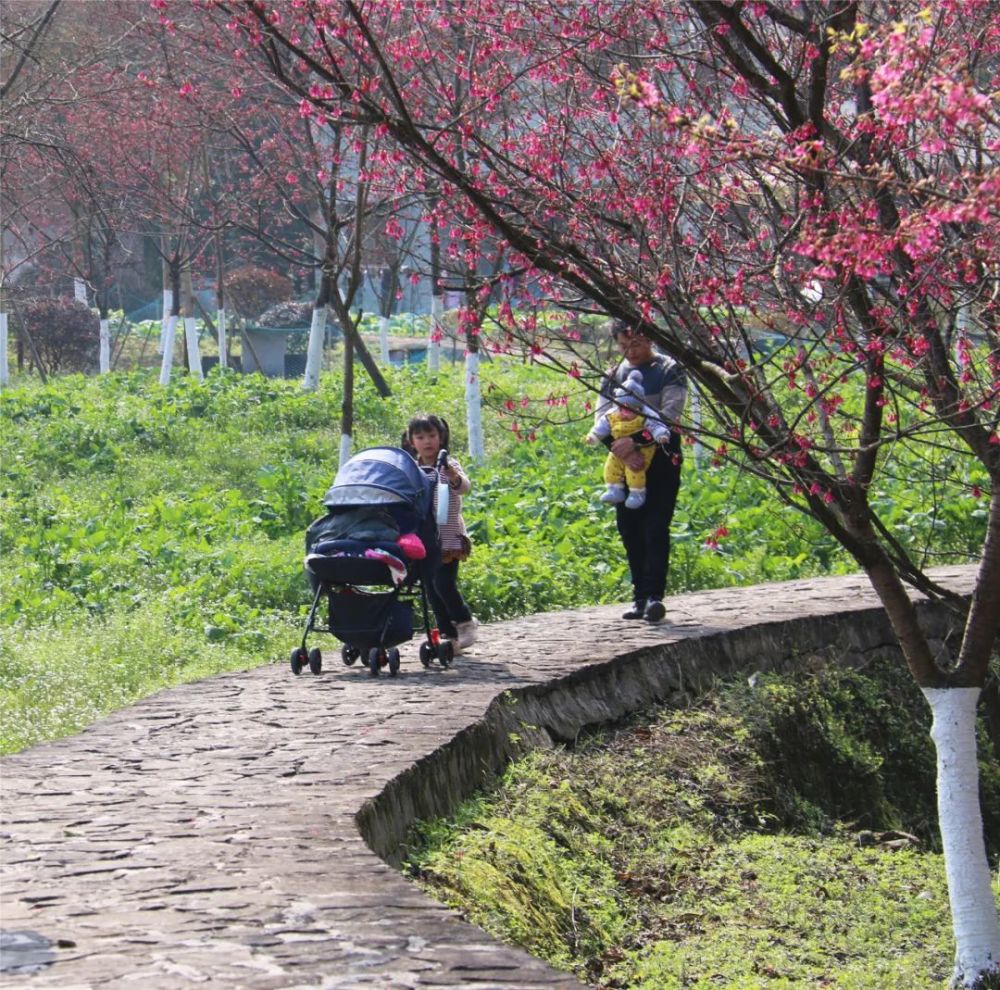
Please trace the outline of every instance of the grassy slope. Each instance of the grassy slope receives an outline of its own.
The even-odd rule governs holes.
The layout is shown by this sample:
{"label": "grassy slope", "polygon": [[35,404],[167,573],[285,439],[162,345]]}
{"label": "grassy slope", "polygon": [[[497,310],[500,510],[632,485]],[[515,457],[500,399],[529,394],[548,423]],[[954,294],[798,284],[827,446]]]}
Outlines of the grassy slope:
{"label": "grassy slope", "polygon": [[[464,806],[455,821],[426,823],[415,835],[410,868],[428,890],[497,936],[517,943],[599,987],[637,990],[827,988],[846,990],[939,990],[951,967],[947,891],[933,823],[934,767],[923,701],[900,666],[883,665],[866,673],[827,668],[724,685],[689,711],[664,711],[628,728],[591,738],[575,751],[536,753],[508,771],[499,789]],[[1000,763],[983,737],[981,778],[993,856],[1000,854]]]}

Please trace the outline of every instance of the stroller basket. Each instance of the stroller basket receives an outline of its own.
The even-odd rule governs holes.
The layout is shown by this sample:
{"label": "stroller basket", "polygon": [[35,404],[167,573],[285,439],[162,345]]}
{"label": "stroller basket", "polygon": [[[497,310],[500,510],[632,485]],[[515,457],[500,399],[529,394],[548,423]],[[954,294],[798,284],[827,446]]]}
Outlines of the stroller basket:
{"label": "stroller basket", "polygon": [[362,586],[379,585],[393,585],[393,580],[387,564],[380,560],[355,556],[338,556],[330,557],[323,554],[309,554],[305,560],[307,571],[321,581],[329,584]]}
{"label": "stroller basket", "polygon": [[338,638],[359,650],[366,651],[376,647],[389,648],[408,641],[413,636],[413,607],[411,602],[401,600],[393,593],[361,593],[350,591],[330,592],[330,631]]}

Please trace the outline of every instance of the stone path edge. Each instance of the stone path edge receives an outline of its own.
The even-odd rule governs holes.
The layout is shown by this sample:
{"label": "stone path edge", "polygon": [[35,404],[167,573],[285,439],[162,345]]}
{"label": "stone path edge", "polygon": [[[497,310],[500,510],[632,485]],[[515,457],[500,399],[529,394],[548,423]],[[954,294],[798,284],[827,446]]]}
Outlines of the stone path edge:
{"label": "stone path edge", "polygon": [[[462,802],[494,782],[509,764],[535,749],[575,743],[582,732],[607,727],[663,703],[686,705],[716,682],[746,669],[762,671],[786,668],[808,658],[824,656],[863,664],[882,654],[902,661],[894,635],[881,605],[835,614],[787,618],[636,649],[602,661],[593,661],[553,680],[510,689],[491,701],[483,717],[389,782],[385,788],[359,810],[355,820],[369,848],[390,865],[399,867],[406,859],[406,836],[417,821],[450,816]],[[917,603],[925,627],[936,628],[942,640],[957,633],[945,607],[923,601]]]}

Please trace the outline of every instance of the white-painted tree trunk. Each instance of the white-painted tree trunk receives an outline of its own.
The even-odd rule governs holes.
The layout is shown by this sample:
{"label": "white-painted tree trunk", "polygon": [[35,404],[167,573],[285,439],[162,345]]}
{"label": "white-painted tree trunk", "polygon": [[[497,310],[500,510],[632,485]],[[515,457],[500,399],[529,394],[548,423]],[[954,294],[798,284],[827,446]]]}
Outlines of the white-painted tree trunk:
{"label": "white-painted tree trunk", "polygon": [[440,342],[442,334],[443,295],[437,293],[432,295],[431,302],[430,324],[427,357],[427,365],[429,373],[437,375],[440,368]]}
{"label": "white-painted tree trunk", "polygon": [[87,286],[86,282],[82,278],[74,277],[74,299],[78,302],[88,305]]}
{"label": "white-painted tree trunk", "polygon": [[342,466],[350,459],[352,446],[352,436],[349,434],[342,434],[341,436],[338,465]]}
{"label": "white-painted tree trunk", "polygon": [[203,370],[199,347],[199,342],[195,317],[185,317],[184,322],[188,359],[189,371],[197,376],[199,381],[203,380]]}
{"label": "white-painted tree trunk", "polygon": [[937,753],[938,812],[956,948],[952,987],[970,988],[987,973],[1000,974],[1000,921],[991,888],[991,877],[985,846],[979,793],[976,739],[976,707],[980,692],[977,688],[932,689],[927,687],[923,691],[934,714],[931,734]]}
{"label": "white-painted tree trunk", "polygon": [[163,291],[163,303],[161,325],[161,331],[158,349],[158,353],[163,354],[165,351],[168,328],[168,324],[173,308],[173,294],[171,289],[165,288]]}
{"label": "white-painted tree trunk", "polygon": [[314,308],[312,314],[310,332],[307,350],[306,366],[302,386],[306,390],[310,391],[318,389],[326,327],[326,308]]}
{"label": "white-painted tree trunk", "polygon": [[387,367],[389,363],[389,332],[390,318],[381,315],[379,322],[380,356],[383,367]]}
{"label": "white-painted tree trunk", "polygon": [[484,456],[484,445],[481,406],[481,388],[479,371],[480,355],[472,351],[466,353],[465,368],[465,395],[469,454],[472,461],[481,461]]}
{"label": "white-painted tree trunk", "polygon": [[957,367],[962,367],[964,363],[962,351],[968,326],[969,318],[969,308],[967,303],[963,303],[958,310],[956,317],[956,332],[954,336],[953,351],[953,360]]}
{"label": "white-painted tree trunk", "polygon": [[0,386],[5,386],[9,384],[8,338],[8,318],[6,312],[0,312]]}
{"label": "white-painted tree trunk", "polygon": [[222,308],[217,310],[217,338],[219,357],[219,367],[224,369],[228,367],[227,327],[226,324],[226,310]]}
{"label": "white-painted tree trunk", "polygon": [[106,318],[102,318],[100,322],[99,345],[99,370],[101,374],[106,374],[110,372],[110,321]]}
{"label": "white-painted tree trunk", "polygon": [[177,315],[168,315],[164,326],[161,344],[162,348],[162,354],[161,369],[159,381],[160,385],[167,385],[170,380],[172,367]]}

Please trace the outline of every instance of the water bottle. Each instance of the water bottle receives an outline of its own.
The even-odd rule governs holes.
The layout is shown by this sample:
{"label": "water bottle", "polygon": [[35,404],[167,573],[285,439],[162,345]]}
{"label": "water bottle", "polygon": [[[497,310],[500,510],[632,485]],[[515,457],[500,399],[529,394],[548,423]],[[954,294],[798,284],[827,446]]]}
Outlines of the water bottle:
{"label": "water bottle", "polygon": [[438,471],[436,519],[438,526],[444,525],[447,521],[449,509],[449,497],[450,487],[446,477],[442,477],[441,473],[447,466],[447,451],[443,448],[439,453],[435,465]]}

